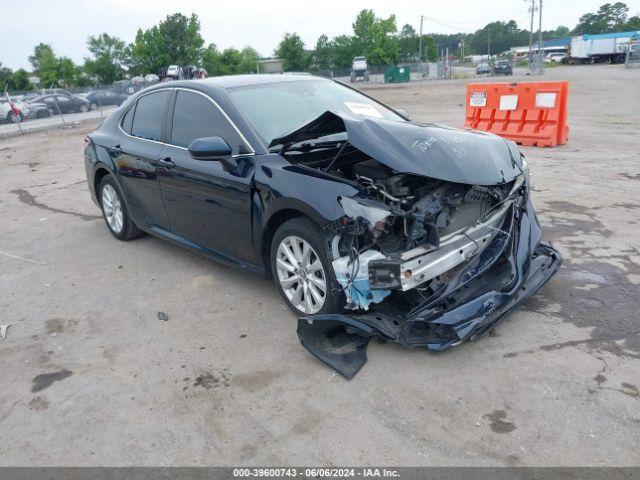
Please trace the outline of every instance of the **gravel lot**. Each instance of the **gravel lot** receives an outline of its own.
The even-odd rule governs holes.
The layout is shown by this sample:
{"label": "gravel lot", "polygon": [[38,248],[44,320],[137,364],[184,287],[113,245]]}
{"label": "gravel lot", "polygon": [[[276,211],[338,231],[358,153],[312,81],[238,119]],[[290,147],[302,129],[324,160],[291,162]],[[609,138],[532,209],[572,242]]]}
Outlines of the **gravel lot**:
{"label": "gravel lot", "polygon": [[[550,68],[544,79],[570,79],[570,143],[554,149],[523,148],[532,169],[534,200],[547,238],[562,251],[566,261],[560,273],[535,297],[488,336],[439,355],[372,341],[367,366],[351,381],[345,381],[306,352],[297,341],[295,316],[287,310],[271,282],[227,268],[148,236],[125,244],[112,238],[89,197],[82,164],[83,136],[93,128],[88,125],[0,140],[0,324],[11,324],[0,348],[0,465],[332,465],[640,465],[640,135],[640,73],[616,65]],[[462,126],[465,80],[361,87],[419,120]],[[169,321],[159,321],[157,312],[165,312]]]}

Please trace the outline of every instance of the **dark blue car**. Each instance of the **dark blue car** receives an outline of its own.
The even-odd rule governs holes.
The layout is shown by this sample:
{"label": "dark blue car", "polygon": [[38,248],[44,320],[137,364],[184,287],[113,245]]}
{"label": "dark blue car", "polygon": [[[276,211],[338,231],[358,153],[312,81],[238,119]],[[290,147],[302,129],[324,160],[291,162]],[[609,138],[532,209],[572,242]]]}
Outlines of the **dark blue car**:
{"label": "dark blue car", "polygon": [[370,337],[377,336],[406,345],[441,350],[488,331],[497,321],[540,288],[560,268],[560,254],[541,241],[541,231],[530,200],[527,167],[515,143],[491,134],[413,122],[401,113],[343,84],[310,76],[254,75],[222,77],[160,84],[133,95],[86,140],[85,165],[91,194],[103,213],[109,231],[119,240],[130,240],[145,232],[230,265],[274,279],[285,302],[299,316],[298,333],[303,346],[350,378],[366,362],[365,349]]}

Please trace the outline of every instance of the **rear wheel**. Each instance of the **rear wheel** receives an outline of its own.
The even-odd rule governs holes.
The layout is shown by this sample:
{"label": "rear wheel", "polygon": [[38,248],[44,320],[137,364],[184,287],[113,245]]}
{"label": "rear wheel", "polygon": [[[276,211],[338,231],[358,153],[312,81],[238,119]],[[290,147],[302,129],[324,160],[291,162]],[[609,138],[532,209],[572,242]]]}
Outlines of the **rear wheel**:
{"label": "rear wheel", "polygon": [[121,192],[112,175],[109,174],[104,177],[100,183],[98,196],[104,219],[110,232],[119,240],[127,241],[140,236],[142,233],[133,222],[129,216]]}
{"label": "rear wheel", "polygon": [[308,315],[334,313],[339,313],[344,305],[344,296],[341,292],[336,280],[331,264],[323,244],[323,232],[316,224],[306,217],[299,217],[288,221],[279,227],[274,236],[271,248],[271,264],[273,275],[281,295],[291,310],[300,315]]}
{"label": "rear wheel", "polygon": [[89,111],[90,110],[90,106],[86,104],[82,104],[80,107],[80,112],[85,113]]}

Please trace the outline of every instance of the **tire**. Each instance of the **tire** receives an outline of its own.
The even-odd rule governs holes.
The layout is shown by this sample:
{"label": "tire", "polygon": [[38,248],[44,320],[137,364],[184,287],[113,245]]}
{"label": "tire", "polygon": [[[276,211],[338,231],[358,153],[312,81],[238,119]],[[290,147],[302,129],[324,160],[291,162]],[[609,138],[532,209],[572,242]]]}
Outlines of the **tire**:
{"label": "tire", "polygon": [[90,105],[90,109],[92,110],[96,110],[98,109],[98,105],[95,103],[91,103]]}
{"label": "tire", "polygon": [[80,104],[79,110],[80,112],[85,113],[89,111],[90,111],[91,107],[89,105],[83,104],[81,106]]}
{"label": "tire", "polygon": [[17,114],[17,115],[12,112],[14,111],[10,111],[7,115],[7,121],[10,123],[18,123],[22,122],[24,118],[22,113]]}
{"label": "tire", "polygon": [[[112,175],[109,174],[104,176],[100,183],[98,190],[97,195],[104,219],[107,227],[113,236],[119,240],[126,241],[139,237],[142,233],[133,222],[129,216],[121,191]],[[118,222],[118,212],[121,216]]]}
{"label": "tire", "polygon": [[51,114],[47,111],[43,110],[37,112],[36,117],[38,119],[48,118],[50,115]]}
{"label": "tire", "polygon": [[[323,241],[324,236],[322,230],[313,221],[306,217],[297,217],[286,222],[279,227],[274,236],[271,246],[270,259],[274,280],[282,297],[289,308],[299,316],[338,313],[342,311],[345,303],[345,297],[336,280],[334,272]],[[305,265],[305,257],[304,252],[308,252],[308,259]],[[299,259],[303,261],[294,265],[294,261]],[[324,297],[322,293],[322,283],[324,283]],[[285,249],[294,257],[287,256]],[[305,249],[304,242],[311,250]],[[283,261],[288,268],[283,268]],[[316,265],[319,260],[320,270]],[[288,269],[296,268],[295,272]],[[318,296],[323,300],[319,301]]]}

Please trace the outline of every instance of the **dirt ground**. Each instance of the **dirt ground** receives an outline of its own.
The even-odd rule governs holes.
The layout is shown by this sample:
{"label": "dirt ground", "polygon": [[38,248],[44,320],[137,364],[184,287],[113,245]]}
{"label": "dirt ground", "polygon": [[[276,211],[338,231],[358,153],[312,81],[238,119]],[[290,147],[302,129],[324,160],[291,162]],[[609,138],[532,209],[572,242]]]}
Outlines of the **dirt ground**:
{"label": "dirt ground", "polygon": [[[368,363],[352,381],[346,381],[308,354],[298,343],[295,316],[287,310],[272,283],[220,265],[148,236],[125,244],[112,239],[88,194],[82,162],[83,136],[92,129],[87,126],[0,140],[0,324],[12,324],[0,344],[0,465],[362,465],[640,465],[640,134],[640,73],[616,65],[549,68],[545,79],[570,79],[570,143],[553,149],[522,148],[532,169],[534,200],[546,236],[565,256],[563,268],[539,294],[501,324],[492,335],[441,354],[371,342]],[[463,124],[465,81],[440,81],[388,86],[364,86],[367,92],[394,106],[406,109],[414,119],[458,126]],[[169,320],[160,321],[157,312],[165,312]]]}

